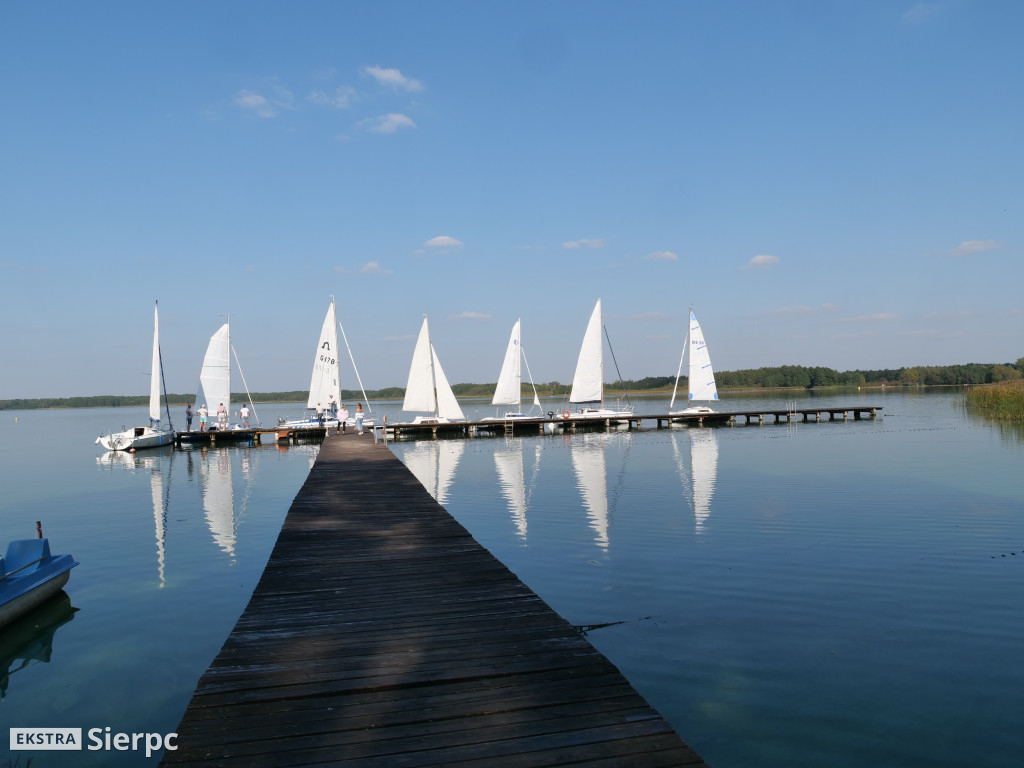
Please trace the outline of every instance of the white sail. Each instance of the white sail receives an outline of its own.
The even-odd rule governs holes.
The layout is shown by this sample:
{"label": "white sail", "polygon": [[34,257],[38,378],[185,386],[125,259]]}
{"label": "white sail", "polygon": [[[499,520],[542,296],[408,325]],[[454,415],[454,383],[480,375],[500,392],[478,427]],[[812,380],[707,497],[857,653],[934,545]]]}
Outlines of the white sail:
{"label": "white sail", "polygon": [[517,320],[512,329],[498,381],[492,401],[496,405],[500,404],[519,405],[521,401],[521,369],[520,320]]}
{"label": "white sail", "polygon": [[430,341],[428,321],[425,317],[413,354],[402,410],[411,411],[426,411],[447,419],[466,419],[453,393]]}
{"label": "white sail", "polygon": [[526,498],[523,455],[521,443],[517,443],[514,448],[494,451],[494,459],[502,493],[508,502],[510,511],[519,536],[525,539],[527,534],[527,502]]}
{"label": "white sail", "polygon": [[587,443],[585,437],[581,440],[574,439],[571,446],[571,458],[584,505],[587,510],[591,526],[595,533],[598,546],[607,551],[609,543],[606,463],[603,442]]}
{"label": "white sail", "polygon": [[410,368],[403,405],[403,410],[412,411],[425,411],[434,412],[436,408],[432,367],[432,358],[427,317],[424,318],[414,351]]}
{"label": "white sail", "polygon": [[603,360],[601,300],[598,299],[586,330],[579,355],[569,400],[572,403],[603,402]]}
{"label": "white sail", "polygon": [[311,381],[306,408],[315,408],[318,404],[327,409],[332,394],[336,403],[341,403],[338,348],[338,340],[335,304],[332,298],[324,321],[314,358]]}
{"label": "white sail", "polygon": [[158,306],[155,304],[154,313],[154,329],[151,374],[151,385],[149,407],[149,417],[154,421],[160,421],[160,409],[161,373],[159,340],[158,319]]}
{"label": "white sail", "polygon": [[689,318],[689,372],[688,376],[689,388],[689,400],[706,401],[719,399],[712,366],[702,330],[691,308]]}
{"label": "white sail", "polygon": [[211,417],[215,420],[218,407],[222,402],[230,415],[231,410],[230,399],[230,326],[226,322],[211,338],[205,355],[200,377],[205,403]]}
{"label": "white sail", "polygon": [[443,418],[464,420],[465,416],[446,378],[436,353],[431,345],[437,400],[437,415]]}

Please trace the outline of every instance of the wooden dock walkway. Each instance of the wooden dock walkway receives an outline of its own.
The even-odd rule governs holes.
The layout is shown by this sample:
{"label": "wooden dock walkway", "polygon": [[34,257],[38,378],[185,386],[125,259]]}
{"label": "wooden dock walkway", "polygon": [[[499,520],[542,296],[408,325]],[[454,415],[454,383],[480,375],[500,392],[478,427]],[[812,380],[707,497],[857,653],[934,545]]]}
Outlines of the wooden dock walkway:
{"label": "wooden dock walkway", "polygon": [[772,423],[792,422],[796,420],[820,422],[825,415],[828,421],[869,418],[876,419],[883,408],[876,405],[826,406],[814,408],[762,409],[743,411],[715,411],[700,413],[670,413],[632,414],[607,418],[585,417],[563,410],[563,414],[503,420],[470,420],[454,422],[414,423],[384,421],[373,429],[384,430],[398,439],[422,436],[469,436],[481,434],[545,434],[553,429],[564,431],[604,430],[617,426],[641,430],[645,421],[654,422],[657,428],[669,427],[674,423],[695,426],[746,423],[763,425],[768,419]]}
{"label": "wooden dock walkway", "polygon": [[512,574],[439,505],[396,457],[370,435],[327,436],[307,480],[293,502],[265,570],[244,613],[198,686],[177,731],[178,750],[165,752],[163,765],[272,766],[345,765],[354,768],[593,766],[702,766],[703,761],[587,640]]}

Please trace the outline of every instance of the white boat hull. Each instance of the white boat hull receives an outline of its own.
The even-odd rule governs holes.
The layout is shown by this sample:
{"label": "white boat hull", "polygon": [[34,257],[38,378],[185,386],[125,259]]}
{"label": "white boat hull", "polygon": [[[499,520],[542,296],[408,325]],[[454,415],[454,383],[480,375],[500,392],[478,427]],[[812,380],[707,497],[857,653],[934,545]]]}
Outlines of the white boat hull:
{"label": "white boat hull", "polygon": [[139,427],[119,432],[99,436],[95,442],[110,451],[119,451],[134,450],[173,445],[175,438],[175,432],[166,430],[157,430],[147,427]]}

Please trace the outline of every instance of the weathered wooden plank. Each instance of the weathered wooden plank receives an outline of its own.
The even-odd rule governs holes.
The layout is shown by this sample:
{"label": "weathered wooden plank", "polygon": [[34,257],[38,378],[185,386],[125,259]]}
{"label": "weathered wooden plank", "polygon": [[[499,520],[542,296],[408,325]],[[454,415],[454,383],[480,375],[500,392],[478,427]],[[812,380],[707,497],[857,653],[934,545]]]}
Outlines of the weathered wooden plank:
{"label": "weathered wooden plank", "polygon": [[513,766],[690,766],[703,762],[594,647],[485,550],[433,500],[392,453],[366,436],[329,437],[290,509],[264,573],[236,627],[201,680],[178,729],[178,750],[165,753],[163,764],[242,766],[322,765],[383,766]]}

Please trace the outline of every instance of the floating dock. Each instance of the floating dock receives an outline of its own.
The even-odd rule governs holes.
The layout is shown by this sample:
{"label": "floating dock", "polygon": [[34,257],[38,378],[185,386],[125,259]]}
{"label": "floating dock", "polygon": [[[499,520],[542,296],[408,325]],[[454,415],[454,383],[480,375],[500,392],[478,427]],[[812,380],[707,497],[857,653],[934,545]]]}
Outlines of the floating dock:
{"label": "floating dock", "polygon": [[704,766],[701,759],[602,654],[475,540],[425,489],[396,457],[370,435],[351,434],[327,436],[307,480],[293,502],[263,574],[246,609],[197,687],[178,729],[177,750],[164,753],[163,765],[269,766],[344,765],[354,768],[386,767],[535,768],[554,766]]}
{"label": "floating dock", "polygon": [[374,430],[385,430],[388,436],[398,439],[426,436],[467,436],[491,433],[522,434],[544,434],[555,430],[570,431],[601,430],[618,427],[642,430],[644,422],[654,422],[657,428],[669,427],[674,423],[692,426],[750,424],[791,422],[795,420],[821,422],[825,416],[828,421],[869,418],[876,419],[884,407],[875,405],[854,406],[830,406],[802,409],[765,409],[742,411],[716,411],[690,414],[680,413],[631,414],[627,416],[600,418],[572,414],[525,418],[450,422],[386,422],[377,425]]}

